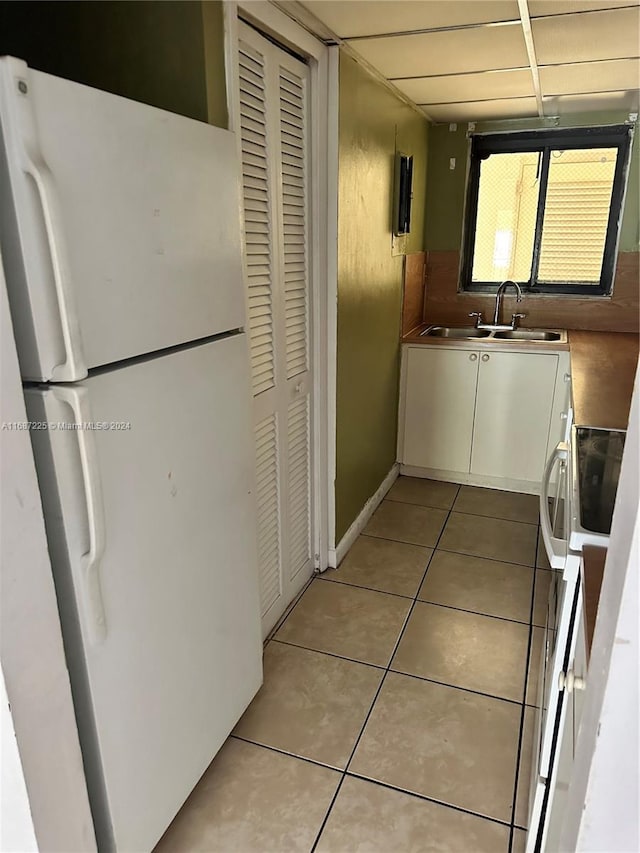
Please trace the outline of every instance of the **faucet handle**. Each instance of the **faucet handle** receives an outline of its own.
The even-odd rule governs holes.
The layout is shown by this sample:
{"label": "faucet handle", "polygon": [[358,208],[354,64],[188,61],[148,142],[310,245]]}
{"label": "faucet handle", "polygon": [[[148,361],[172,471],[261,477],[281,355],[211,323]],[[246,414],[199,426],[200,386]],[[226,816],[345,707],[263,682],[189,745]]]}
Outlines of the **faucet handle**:
{"label": "faucet handle", "polygon": [[468,316],[471,317],[475,317],[476,319],[475,326],[478,327],[482,321],[482,313],[480,312],[470,312]]}
{"label": "faucet handle", "polygon": [[518,320],[521,319],[525,318],[527,315],[523,313],[516,313],[512,314],[512,324],[511,322],[512,329],[516,329],[518,324]]}

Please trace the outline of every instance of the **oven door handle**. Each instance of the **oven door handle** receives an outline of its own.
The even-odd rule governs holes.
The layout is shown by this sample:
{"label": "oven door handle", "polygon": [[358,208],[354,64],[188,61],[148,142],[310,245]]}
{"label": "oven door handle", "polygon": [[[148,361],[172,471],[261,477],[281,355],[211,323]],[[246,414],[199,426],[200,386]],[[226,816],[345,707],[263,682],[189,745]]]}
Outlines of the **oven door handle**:
{"label": "oven door handle", "polygon": [[[550,514],[549,497],[550,483],[553,470],[557,462],[567,463],[569,451],[569,445],[563,441],[558,444],[548,460],[542,481],[540,497],[540,512],[542,536],[550,565],[552,569],[564,569],[566,564],[568,543],[568,531],[566,539],[555,538]],[[568,494],[562,496],[558,495],[568,501]]]}

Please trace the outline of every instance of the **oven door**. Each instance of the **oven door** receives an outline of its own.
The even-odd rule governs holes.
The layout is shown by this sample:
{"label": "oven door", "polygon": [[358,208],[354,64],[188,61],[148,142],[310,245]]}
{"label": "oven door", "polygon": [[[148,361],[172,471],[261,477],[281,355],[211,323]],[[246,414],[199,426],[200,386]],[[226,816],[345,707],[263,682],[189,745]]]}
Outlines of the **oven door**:
{"label": "oven door", "polygon": [[[541,703],[541,724],[538,731],[538,761],[534,765],[530,801],[529,827],[526,844],[526,853],[540,853],[546,849],[546,841],[550,812],[555,800],[562,796],[566,787],[566,767],[558,767],[566,763],[567,757],[565,753],[571,748],[571,760],[573,755],[573,731],[569,739],[564,733],[566,716],[570,709],[571,698],[563,677],[574,657],[576,645],[578,616],[582,603],[581,579],[579,573],[569,581],[561,580],[558,572],[558,595],[556,609],[558,621],[555,637],[555,645],[548,676],[545,672],[545,689],[548,684],[551,692],[545,695]],[[559,811],[558,802],[554,811]]]}
{"label": "oven door", "polygon": [[569,579],[565,579],[560,572],[554,570],[550,591],[546,631],[542,677],[542,695],[540,709],[540,737],[538,753],[538,776],[545,778],[549,778],[554,725],[557,712],[560,693],[559,686],[559,677],[563,670],[565,654],[569,644],[572,619],[572,610],[579,574],[574,575]]}

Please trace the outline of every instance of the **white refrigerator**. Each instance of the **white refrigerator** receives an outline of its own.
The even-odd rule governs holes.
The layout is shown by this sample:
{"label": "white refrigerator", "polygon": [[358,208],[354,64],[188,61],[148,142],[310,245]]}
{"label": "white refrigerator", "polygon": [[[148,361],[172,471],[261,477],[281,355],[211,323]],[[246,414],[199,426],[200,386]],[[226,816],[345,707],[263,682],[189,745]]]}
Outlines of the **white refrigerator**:
{"label": "white refrigerator", "polygon": [[262,669],[253,487],[254,457],[241,264],[238,166],[233,135],[227,131],[29,69],[18,59],[0,58],[0,237],[76,713],[99,848],[127,852],[152,850],[261,684]]}

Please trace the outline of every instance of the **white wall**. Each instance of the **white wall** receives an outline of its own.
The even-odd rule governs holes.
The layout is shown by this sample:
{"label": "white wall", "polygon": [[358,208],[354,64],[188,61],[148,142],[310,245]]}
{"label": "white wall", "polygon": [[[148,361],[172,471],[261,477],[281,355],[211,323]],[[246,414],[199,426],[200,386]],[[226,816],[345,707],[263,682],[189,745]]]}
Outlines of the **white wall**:
{"label": "white wall", "polygon": [[638,572],[640,567],[639,484],[640,462],[640,371],[636,376],[632,406],[598,612],[589,665],[586,694],[561,844],[561,850],[576,850],[594,853],[637,853],[640,849],[639,809],[640,797],[639,614]]}
{"label": "white wall", "polygon": [[[0,656],[10,711],[39,849],[52,853],[88,852],[96,849],[95,839],[84,775],[47,544],[29,432],[2,429],[1,423],[26,422],[26,416],[16,352],[0,258],[0,482]],[[12,801],[2,795],[0,820],[3,827],[12,827],[12,816],[4,811]],[[19,848],[2,846],[3,851],[23,851]],[[3,715],[8,709],[7,702],[3,702]]]}

